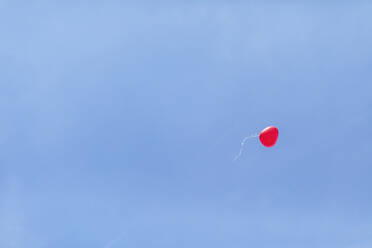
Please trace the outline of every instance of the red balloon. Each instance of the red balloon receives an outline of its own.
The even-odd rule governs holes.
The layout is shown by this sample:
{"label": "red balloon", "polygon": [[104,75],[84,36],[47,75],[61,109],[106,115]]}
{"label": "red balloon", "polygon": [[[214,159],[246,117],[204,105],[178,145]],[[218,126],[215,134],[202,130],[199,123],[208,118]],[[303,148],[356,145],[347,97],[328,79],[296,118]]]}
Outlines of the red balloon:
{"label": "red balloon", "polygon": [[276,141],[277,141],[279,132],[277,128],[273,126],[269,126],[261,131],[259,137],[260,140],[263,145],[267,147],[271,147],[275,145]]}

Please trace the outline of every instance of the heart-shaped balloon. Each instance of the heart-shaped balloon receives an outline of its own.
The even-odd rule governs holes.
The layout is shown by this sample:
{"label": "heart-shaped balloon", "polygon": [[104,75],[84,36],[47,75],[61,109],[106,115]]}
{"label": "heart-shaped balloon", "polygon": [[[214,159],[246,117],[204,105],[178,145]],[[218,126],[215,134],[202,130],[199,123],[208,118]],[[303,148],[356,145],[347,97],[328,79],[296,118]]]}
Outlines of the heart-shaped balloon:
{"label": "heart-shaped balloon", "polygon": [[271,147],[275,145],[276,141],[277,141],[279,132],[277,128],[273,126],[269,126],[261,131],[259,137],[260,140],[263,145],[267,147]]}

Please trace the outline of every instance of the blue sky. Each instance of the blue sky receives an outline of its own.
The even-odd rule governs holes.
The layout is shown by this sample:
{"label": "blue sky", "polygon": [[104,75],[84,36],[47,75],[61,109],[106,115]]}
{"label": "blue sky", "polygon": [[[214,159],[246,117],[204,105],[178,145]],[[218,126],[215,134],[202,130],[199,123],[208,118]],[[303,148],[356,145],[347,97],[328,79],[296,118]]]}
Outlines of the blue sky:
{"label": "blue sky", "polygon": [[[202,248],[279,247],[284,248],[307,247],[364,248],[372,246],[372,185],[371,132],[372,116],[372,4],[360,1],[348,2],[306,3],[297,2],[191,1],[132,2],[106,1],[0,1],[0,115],[0,247],[56,248],[69,247],[114,248],[185,247]],[[269,125],[277,125],[280,133],[277,146],[266,149],[255,139],[248,140],[240,160],[233,162],[241,141],[246,136],[257,132]]]}

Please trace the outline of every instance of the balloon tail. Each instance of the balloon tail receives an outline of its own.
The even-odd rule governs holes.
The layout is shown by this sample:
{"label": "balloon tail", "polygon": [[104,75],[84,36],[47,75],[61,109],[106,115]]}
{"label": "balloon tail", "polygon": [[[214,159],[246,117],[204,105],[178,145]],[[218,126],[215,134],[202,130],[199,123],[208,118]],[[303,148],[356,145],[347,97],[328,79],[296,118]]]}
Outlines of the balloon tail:
{"label": "balloon tail", "polygon": [[250,139],[255,138],[259,136],[256,132],[255,134],[250,135],[246,137],[242,140],[239,152],[234,159],[235,162],[242,154],[244,146],[247,140]]}

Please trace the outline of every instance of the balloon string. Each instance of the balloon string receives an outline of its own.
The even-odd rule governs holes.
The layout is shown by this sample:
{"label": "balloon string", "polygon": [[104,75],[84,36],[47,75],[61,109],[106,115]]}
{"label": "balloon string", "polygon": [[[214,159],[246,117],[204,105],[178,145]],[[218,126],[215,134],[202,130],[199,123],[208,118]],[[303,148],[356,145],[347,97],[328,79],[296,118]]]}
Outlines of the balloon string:
{"label": "balloon string", "polygon": [[247,140],[250,139],[255,138],[259,136],[256,132],[255,134],[250,135],[244,138],[241,143],[240,150],[236,157],[235,156],[234,161],[236,161],[242,154],[244,146]]}
{"label": "balloon string", "polygon": [[126,239],[126,232],[122,232],[119,236],[112,240],[107,243],[104,247],[105,248],[110,248],[112,247],[117,243],[122,240]]}

